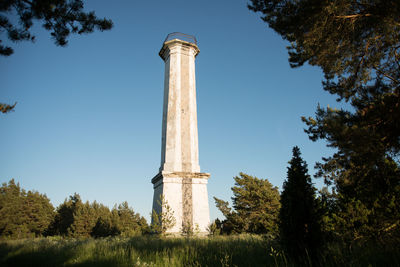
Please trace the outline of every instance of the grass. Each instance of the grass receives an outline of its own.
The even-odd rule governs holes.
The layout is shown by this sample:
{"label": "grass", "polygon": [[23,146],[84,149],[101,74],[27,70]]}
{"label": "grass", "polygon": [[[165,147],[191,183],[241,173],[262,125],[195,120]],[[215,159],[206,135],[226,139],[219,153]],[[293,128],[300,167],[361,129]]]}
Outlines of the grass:
{"label": "grass", "polygon": [[[94,266],[225,266],[295,266],[288,262],[284,254],[271,243],[259,236],[243,235],[239,236],[204,238],[159,238],[143,236],[130,238],[76,239],[49,238],[0,241],[0,266]],[[400,253],[397,247],[380,248],[363,245],[347,249],[337,246],[330,246],[318,265],[325,266],[400,266]]]}
{"label": "grass", "polygon": [[274,260],[267,252],[266,242],[261,237],[253,236],[240,236],[232,238],[221,237],[211,238],[165,238],[145,237],[123,238],[85,239],[80,240],[74,239],[48,238],[4,241],[0,242],[0,266],[235,266],[265,266],[265,264],[273,264]]}

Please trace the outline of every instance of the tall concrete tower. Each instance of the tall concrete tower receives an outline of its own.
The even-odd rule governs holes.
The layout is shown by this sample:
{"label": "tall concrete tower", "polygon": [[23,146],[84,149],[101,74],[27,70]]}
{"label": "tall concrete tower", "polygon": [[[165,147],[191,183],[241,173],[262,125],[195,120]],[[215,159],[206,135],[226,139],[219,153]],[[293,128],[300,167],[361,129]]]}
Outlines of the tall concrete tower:
{"label": "tall concrete tower", "polygon": [[208,201],[207,182],[210,174],[200,172],[199,160],[197,118],[195,68],[195,59],[199,52],[195,37],[180,33],[171,33],[166,38],[159,54],[165,63],[164,94],[162,129],[161,167],[158,174],[152,180],[154,187],[153,208],[158,214],[163,210],[158,201],[162,195],[172,209],[176,220],[175,226],[166,231],[169,233],[180,233],[183,226],[190,226],[194,229],[199,229],[201,233],[205,233],[210,222]]}

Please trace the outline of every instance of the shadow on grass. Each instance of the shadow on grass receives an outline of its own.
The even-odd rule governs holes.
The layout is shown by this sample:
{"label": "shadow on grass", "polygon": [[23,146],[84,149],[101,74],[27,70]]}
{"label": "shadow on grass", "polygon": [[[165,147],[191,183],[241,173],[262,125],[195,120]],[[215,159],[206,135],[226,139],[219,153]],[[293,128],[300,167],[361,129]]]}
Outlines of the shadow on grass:
{"label": "shadow on grass", "polygon": [[136,266],[138,261],[154,266],[258,266],[273,265],[272,258],[268,255],[266,242],[260,238],[209,238],[200,239],[136,237],[128,239],[101,239],[95,240],[91,239],[85,240],[52,240],[46,239],[30,240],[8,241],[0,243],[0,265],[9,267],[18,266],[88,266]]}
{"label": "shadow on grass", "polygon": [[127,239],[114,238],[79,240],[53,240],[45,239],[12,241],[0,242],[0,266],[12,267],[17,266],[76,266],[80,267],[99,266],[134,266],[145,263],[152,266],[259,266],[274,265],[272,257],[268,253],[267,242],[260,238],[205,238],[201,239],[138,237]]}
{"label": "shadow on grass", "polygon": [[20,244],[10,244],[4,243],[0,244],[0,266],[44,266],[42,267],[51,266],[61,266],[69,259],[73,256],[73,251],[66,249],[61,250],[57,248],[53,248],[49,247],[38,250],[29,247],[27,248],[25,244],[21,242]]}
{"label": "shadow on grass", "polygon": [[230,237],[194,239],[176,238],[164,238],[160,239],[154,238],[150,238],[144,239],[140,237],[130,239],[127,245],[139,253],[141,258],[150,260],[152,255],[163,253],[172,257],[178,258],[183,266],[265,266],[274,265],[274,258],[268,254],[270,247],[268,242],[261,238],[246,237],[244,238],[234,238]]}
{"label": "shadow on grass", "polygon": [[29,266],[48,267],[63,266],[86,267],[120,266],[119,262],[114,259],[95,258],[79,259],[79,246],[82,246],[82,241],[74,241],[62,242],[62,244],[53,244],[45,240],[41,241],[26,240],[25,242],[21,241],[17,244],[12,242],[0,244],[0,267],[18,267]]}
{"label": "shadow on grass", "polygon": [[[122,238],[86,239],[77,240],[71,239],[53,239],[49,238],[8,241],[0,241],[0,266],[10,267],[19,266],[38,266],[42,267],[53,266],[85,267],[120,266],[297,266],[289,261],[279,250],[271,250],[271,246],[277,248],[274,244],[260,237],[248,236],[235,237],[197,238],[190,239],[182,238],[159,238],[146,236],[144,237]],[[376,244],[367,244],[354,246],[350,249],[345,247],[341,244],[332,244],[327,247],[323,257],[314,266],[400,266],[400,255],[399,246],[395,245],[386,247],[381,247]],[[306,262],[303,266],[309,266]]]}

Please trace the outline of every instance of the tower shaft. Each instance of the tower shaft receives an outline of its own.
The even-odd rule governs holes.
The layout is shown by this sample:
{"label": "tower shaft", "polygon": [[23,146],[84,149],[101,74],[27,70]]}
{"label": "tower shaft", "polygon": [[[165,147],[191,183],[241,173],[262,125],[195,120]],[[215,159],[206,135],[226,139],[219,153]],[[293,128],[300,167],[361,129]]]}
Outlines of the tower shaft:
{"label": "tower shaft", "polygon": [[164,100],[162,130],[162,141],[161,164],[160,171],[177,172],[200,172],[198,152],[198,140],[197,119],[196,96],[195,67],[195,58],[200,51],[195,44],[176,39],[169,41],[165,42],[160,52],[160,56],[165,62]]}
{"label": "tower shaft", "polygon": [[186,41],[181,38],[167,39],[164,43],[159,55],[165,62],[164,95],[162,131],[161,165],[158,173],[152,180],[154,187],[153,210],[161,215],[165,208],[160,202],[161,195],[173,212],[177,223],[166,231],[170,233],[181,233],[183,229],[197,229],[201,233],[206,233],[210,221],[208,199],[207,185],[210,174],[200,172],[198,144],[197,114],[195,69],[195,59],[199,52],[198,48],[195,42]]}

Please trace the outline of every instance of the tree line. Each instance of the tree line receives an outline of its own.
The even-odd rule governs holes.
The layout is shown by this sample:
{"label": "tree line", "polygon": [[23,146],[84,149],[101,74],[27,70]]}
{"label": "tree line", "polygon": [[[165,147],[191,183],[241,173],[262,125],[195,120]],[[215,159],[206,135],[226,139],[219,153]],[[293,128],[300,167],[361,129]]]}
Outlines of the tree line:
{"label": "tree line", "polygon": [[[214,235],[226,235],[246,233],[263,235],[269,240],[276,241],[279,246],[292,260],[301,264],[309,261],[318,265],[318,259],[324,255],[326,247],[334,245],[342,249],[349,248],[353,245],[372,243],[384,246],[397,246],[400,241],[400,230],[395,223],[390,228],[386,228],[383,233],[377,226],[388,223],[384,218],[394,219],[399,217],[399,213],[390,213],[395,209],[400,208],[392,205],[380,210],[380,216],[375,218],[370,216],[373,211],[366,208],[364,204],[354,199],[342,209],[344,196],[333,189],[330,193],[327,186],[318,191],[314,186],[311,177],[308,173],[307,163],[302,159],[300,150],[296,145],[293,149],[293,154],[287,169],[287,177],[283,184],[282,193],[266,179],[262,179],[243,173],[238,176],[234,177],[235,183],[231,189],[233,193],[232,202],[233,206],[229,207],[229,202],[213,197],[217,207],[226,218],[222,221],[217,219],[209,226],[210,233]],[[391,196],[395,202],[395,197]]]}
{"label": "tree line", "polygon": [[313,184],[307,168],[307,164],[301,157],[300,148],[293,147],[293,156],[289,163],[287,178],[283,184],[282,193],[266,179],[262,179],[242,173],[235,177],[235,184],[232,188],[233,194],[232,200],[233,208],[229,207],[229,202],[213,197],[217,207],[226,218],[222,221],[216,219],[210,228],[214,234],[238,234],[242,233],[261,234],[266,236],[268,240],[274,240],[279,242],[285,252],[293,259],[298,259],[303,263],[307,252],[308,256],[313,255],[319,255],[319,250],[324,243],[325,235],[323,229],[324,207],[322,197],[317,195],[317,191]]}
{"label": "tree line", "polygon": [[127,202],[116,205],[111,209],[106,206],[95,201],[91,203],[82,201],[80,195],[75,193],[67,199],[56,208],[51,203],[47,196],[35,191],[26,191],[20,187],[21,186],[12,179],[7,183],[3,183],[0,189],[0,236],[6,238],[21,238],[58,235],[68,237],[101,237],[121,235],[122,236],[131,236],[144,234],[149,231],[149,227],[145,218],[134,212]]}
{"label": "tree line", "polygon": [[400,18],[400,2],[383,0],[354,0],[332,1],[306,0],[294,1],[272,0],[250,0],[249,9],[260,14],[263,21],[289,43],[288,48],[290,66],[296,68],[307,64],[320,67],[324,74],[322,88],[336,97],[338,103],[347,103],[351,105],[349,109],[318,106],[314,117],[301,117],[306,126],[305,131],[311,141],[325,140],[327,146],[336,149],[332,156],[325,157],[315,165],[317,178],[322,178],[328,188],[320,192],[319,202],[322,209],[322,229],[328,239],[341,240],[346,243],[357,242],[371,242],[396,246],[400,243]]}

